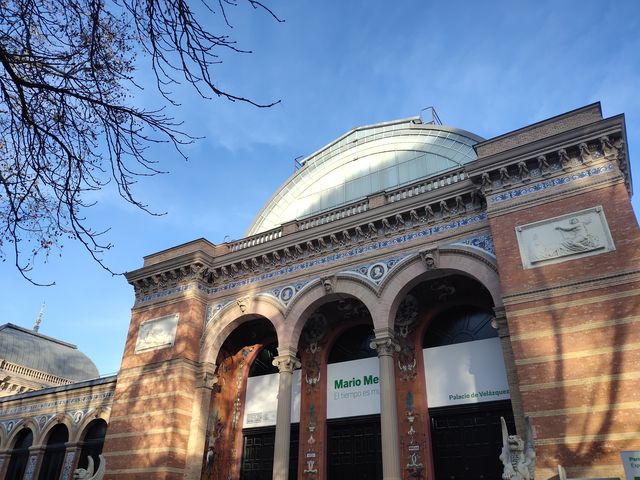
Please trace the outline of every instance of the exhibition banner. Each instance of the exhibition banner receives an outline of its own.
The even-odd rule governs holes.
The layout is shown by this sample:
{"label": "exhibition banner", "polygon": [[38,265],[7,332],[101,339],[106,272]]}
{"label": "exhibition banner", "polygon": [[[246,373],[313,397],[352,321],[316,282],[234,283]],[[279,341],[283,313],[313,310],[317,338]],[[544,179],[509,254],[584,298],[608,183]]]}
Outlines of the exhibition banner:
{"label": "exhibition banner", "polygon": [[625,474],[627,480],[640,480],[640,451],[622,451],[620,453],[624,468]]}
{"label": "exhibition banner", "polygon": [[427,390],[428,404],[429,408],[510,399],[509,390],[505,367],[499,338],[486,339],[444,346],[424,349],[423,353]]}
{"label": "exhibition banner", "polygon": [[[278,386],[279,382],[279,373],[271,374],[247,378],[247,383],[243,423],[243,428],[250,428],[272,426],[276,424]],[[300,419],[301,375],[300,369],[293,371],[292,386],[292,395],[291,418],[291,423],[299,423]]]}
{"label": "exhibition banner", "polygon": [[327,418],[331,419],[376,414],[380,414],[379,361],[377,357],[363,359],[337,363],[327,364]]}

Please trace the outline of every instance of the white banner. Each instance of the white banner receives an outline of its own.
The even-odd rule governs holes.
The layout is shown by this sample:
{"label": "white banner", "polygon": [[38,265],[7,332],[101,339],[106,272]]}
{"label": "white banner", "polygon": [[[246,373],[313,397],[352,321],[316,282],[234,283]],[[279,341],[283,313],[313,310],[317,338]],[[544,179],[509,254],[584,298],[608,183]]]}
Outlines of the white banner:
{"label": "white banner", "polygon": [[508,399],[510,398],[507,378],[499,337],[438,347],[423,349],[428,404],[429,408]]}
{"label": "white banner", "polygon": [[374,414],[380,414],[379,361],[377,357],[363,359],[337,363],[327,365],[327,418],[341,418]]}
{"label": "white banner", "polygon": [[627,480],[640,480],[640,451],[622,451],[620,453],[624,468],[625,474]]}
{"label": "white banner", "polygon": [[[248,377],[247,382],[243,423],[243,428],[251,428],[268,426],[272,426],[276,424],[277,405],[277,400],[279,377],[278,373],[253,377]],[[292,396],[291,419],[291,423],[299,423],[300,419],[301,375],[300,369],[293,372],[292,385]]]}

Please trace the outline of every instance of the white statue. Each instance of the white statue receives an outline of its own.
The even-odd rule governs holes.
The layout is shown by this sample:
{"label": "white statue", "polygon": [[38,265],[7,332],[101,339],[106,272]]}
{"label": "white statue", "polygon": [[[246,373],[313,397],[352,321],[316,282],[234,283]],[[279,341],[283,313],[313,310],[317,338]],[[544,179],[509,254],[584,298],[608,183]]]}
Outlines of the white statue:
{"label": "white statue", "polygon": [[92,457],[88,455],[88,464],[87,469],[80,468],[76,469],[73,476],[74,480],[102,480],[105,474],[106,463],[103,455],[99,455],[99,466],[97,470],[94,475],[94,462]]}
{"label": "white statue", "polygon": [[529,418],[525,416],[526,428],[526,443],[517,435],[509,435],[505,420],[501,417],[503,445],[502,451],[499,457],[504,466],[502,477],[503,480],[534,480],[535,476],[535,463],[536,457],[533,442],[532,431]]}

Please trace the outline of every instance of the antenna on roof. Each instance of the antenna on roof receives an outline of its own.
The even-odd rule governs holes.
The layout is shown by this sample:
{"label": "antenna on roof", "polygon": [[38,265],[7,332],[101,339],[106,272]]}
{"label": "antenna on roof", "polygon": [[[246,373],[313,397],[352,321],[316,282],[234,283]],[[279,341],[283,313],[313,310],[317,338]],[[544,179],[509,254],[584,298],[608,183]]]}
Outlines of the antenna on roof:
{"label": "antenna on roof", "polygon": [[300,155],[294,159],[294,172],[302,168],[303,165],[299,160],[304,157],[304,155]]}
{"label": "antenna on roof", "polygon": [[[420,119],[423,123],[435,125],[442,125],[442,122],[435,109],[435,107],[431,106],[424,108],[420,110],[420,116],[419,114]],[[427,121],[424,120],[423,115],[424,111],[430,111],[431,115],[431,120]]]}
{"label": "antenna on roof", "polygon": [[45,302],[43,301],[39,312],[34,325],[33,330],[34,332],[38,332],[39,330],[42,319],[45,309]]}

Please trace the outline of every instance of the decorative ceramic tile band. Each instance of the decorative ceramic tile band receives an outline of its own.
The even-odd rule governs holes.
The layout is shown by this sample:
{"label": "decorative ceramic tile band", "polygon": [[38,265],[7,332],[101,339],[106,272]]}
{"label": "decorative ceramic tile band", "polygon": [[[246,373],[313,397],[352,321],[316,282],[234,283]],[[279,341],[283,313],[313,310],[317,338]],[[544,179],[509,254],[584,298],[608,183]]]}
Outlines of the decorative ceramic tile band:
{"label": "decorative ceramic tile band", "polygon": [[22,414],[30,412],[36,412],[43,409],[70,405],[74,405],[91,402],[97,400],[104,400],[112,397],[114,392],[111,391],[101,393],[85,395],[78,397],[69,398],[35,404],[12,407],[4,410],[0,410],[0,416],[5,416],[9,415]]}
{"label": "decorative ceramic tile band", "polygon": [[487,253],[494,257],[495,257],[495,250],[492,237],[489,233],[477,236],[463,239],[456,242],[450,245],[461,245],[470,246],[482,250]]}

